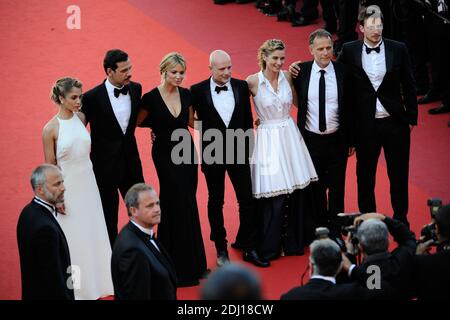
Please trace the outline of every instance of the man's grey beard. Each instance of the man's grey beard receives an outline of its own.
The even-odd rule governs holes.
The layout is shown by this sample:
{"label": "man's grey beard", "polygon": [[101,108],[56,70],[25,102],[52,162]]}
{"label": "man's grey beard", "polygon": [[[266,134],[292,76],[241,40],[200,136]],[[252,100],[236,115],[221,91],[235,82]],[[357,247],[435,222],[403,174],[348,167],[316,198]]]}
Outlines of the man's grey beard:
{"label": "man's grey beard", "polygon": [[47,199],[47,203],[48,202],[54,205],[55,205],[58,203],[63,202],[63,193],[58,197],[50,192],[47,188],[45,184],[44,183],[43,188],[44,194]]}

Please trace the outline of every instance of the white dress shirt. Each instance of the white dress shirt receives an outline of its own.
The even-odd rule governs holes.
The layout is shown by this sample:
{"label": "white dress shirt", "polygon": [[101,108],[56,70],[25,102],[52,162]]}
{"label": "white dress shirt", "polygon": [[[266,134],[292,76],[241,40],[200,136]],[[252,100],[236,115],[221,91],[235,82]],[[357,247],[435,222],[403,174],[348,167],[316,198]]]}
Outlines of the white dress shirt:
{"label": "white dress shirt", "polygon": [[215,90],[215,86],[221,86],[215,83],[212,77],[210,79],[210,86],[213,103],[215,108],[219,114],[224,123],[226,127],[228,127],[235,107],[235,102],[232,87],[229,80],[225,85],[228,89],[227,91],[220,91],[218,94]]}
{"label": "white dress shirt", "polygon": [[128,126],[131,113],[131,101],[130,92],[126,95],[121,94],[116,98],[114,94],[114,88],[121,89],[121,88],[116,87],[106,78],[105,84],[111,104],[116,118],[124,134],[125,134]]}
{"label": "white dress shirt", "polygon": [[53,205],[44,200],[36,195],[34,197],[34,202],[40,205],[45,208],[56,218],[57,216],[56,207]]}
{"label": "white dress shirt", "polygon": [[321,74],[319,70],[323,70],[314,60],[312,67],[310,78],[308,93],[306,123],[305,128],[309,131],[318,134],[330,134],[336,132],[339,128],[338,99],[338,93],[336,76],[333,64],[330,62],[326,68],[323,68],[325,72],[324,76],[325,80],[325,109],[326,129],[323,133],[319,129],[319,83]]}
{"label": "white dress shirt", "polygon": [[[377,45],[373,47],[365,42],[362,49],[362,66],[373,86],[376,92],[377,91],[383,80],[386,73],[386,66],[385,49],[384,42],[380,41]],[[391,116],[386,110],[381,103],[377,97],[376,104],[376,111],[375,118],[383,118]],[[380,46],[380,52],[371,51],[368,55],[366,51],[366,46],[372,48]]]}
{"label": "white dress shirt", "polygon": [[332,284],[336,284],[336,279],[333,277],[324,276],[318,275],[314,275],[309,279],[320,279],[328,281],[334,283]]}
{"label": "white dress shirt", "polygon": [[[134,225],[144,233],[152,237],[153,237],[153,233],[154,233],[152,229],[146,228],[143,227],[136,223],[135,221],[131,220],[130,220]],[[153,246],[159,251],[161,251],[160,250],[155,241],[151,237],[150,241]]]}

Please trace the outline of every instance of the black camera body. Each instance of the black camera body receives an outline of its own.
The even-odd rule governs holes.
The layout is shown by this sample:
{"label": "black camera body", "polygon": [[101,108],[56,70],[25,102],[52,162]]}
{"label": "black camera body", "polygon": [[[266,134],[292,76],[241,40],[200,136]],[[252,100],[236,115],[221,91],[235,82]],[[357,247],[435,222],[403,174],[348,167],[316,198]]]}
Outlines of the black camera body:
{"label": "black camera body", "polygon": [[432,246],[437,244],[437,238],[436,227],[435,223],[430,223],[422,228],[421,233],[421,242],[425,242],[431,240],[433,240]]}
{"label": "black camera body", "polygon": [[426,242],[430,240],[433,240],[432,246],[437,246],[438,244],[435,221],[435,216],[437,212],[442,206],[442,200],[438,198],[432,198],[427,200],[427,205],[429,206],[430,210],[430,214],[432,222],[423,227],[421,231],[421,238],[420,242]]}

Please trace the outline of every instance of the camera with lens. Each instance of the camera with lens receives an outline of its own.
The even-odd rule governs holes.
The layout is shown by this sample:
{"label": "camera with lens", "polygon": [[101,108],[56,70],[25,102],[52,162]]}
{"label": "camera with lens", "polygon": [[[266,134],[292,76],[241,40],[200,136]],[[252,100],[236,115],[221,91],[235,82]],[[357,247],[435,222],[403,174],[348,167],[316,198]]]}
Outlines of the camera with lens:
{"label": "camera with lens", "polygon": [[330,231],[328,228],[324,227],[319,227],[315,229],[315,233],[316,237],[318,240],[325,239],[330,239],[337,243],[340,248],[342,252],[347,252],[345,242],[339,237],[330,238]]}
{"label": "camera with lens", "polygon": [[426,242],[430,240],[433,240],[432,246],[436,246],[438,244],[437,241],[437,237],[435,221],[435,217],[436,213],[442,206],[442,200],[438,198],[431,198],[433,199],[428,199],[427,204],[429,206],[430,210],[430,214],[432,222],[424,226],[421,231],[421,240],[418,242]]}
{"label": "camera with lens", "polygon": [[338,213],[336,218],[333,222],[340,228],[342,235],[347,236],[350,232],[353,236],[357,231],[358,226],[354,226],[354,222],[356,218],[360,216],[363,213]]}

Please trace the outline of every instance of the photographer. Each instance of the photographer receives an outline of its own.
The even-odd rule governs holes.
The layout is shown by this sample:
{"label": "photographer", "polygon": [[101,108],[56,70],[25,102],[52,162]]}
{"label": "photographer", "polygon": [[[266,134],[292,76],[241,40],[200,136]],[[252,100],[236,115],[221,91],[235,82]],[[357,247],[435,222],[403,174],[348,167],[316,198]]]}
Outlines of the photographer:
{"label": "photographer", "polygon": [[[434,217],[435,232],[437,241],[432,239],[422,243],[417,246],[416,255],[414,258],[413,270],[414,280],[412,284],[413,288],[413,295],[420,300],[423,299],[450,299],[448,292],[450,285],[450,203],[438,210]],[[438,246],[435,254],[427,254],[433,245]]]}
{"label": "photographer", "polygon": [[309,268],[311,273],[311,277],[309,281],[306,285],[294,288],[282,295],[281,300],[355,300],[381,299],[388,298],[389,286],[382,284],[382,290],[370,290],[356,283],[336,284],[336,276],[340,271],[342,267],[342,254],[340,248],[333,240],[327,238],[323,239],[315,240],[310,246]]}
{"label": "photographer", "polygon": [[[354,222],[354,226],[357,227],[356,238],[359,242],[357,246],[362,255],[362,262],[359,266],[352,265],[348,259],[344,258],[343,269],[348,272],[350,279],[359,283],[360,285],[367,286],[375,274],[376,277],[378,269],[382,280],[386,281],[394,290],[394,298],[399,299],[404,299],[408,298],[408,291],[412,270],[412,262],[416,248],[416,241],[413,233],[409,230],[407,226],[401,222],[390,218],[378,213],[369,213],[357,217]],[[399,245],[396,249],[389,253],[389,233],[393,236],[394,240]],[[349,240],[346,243],[349,253],[356,250]]]}

